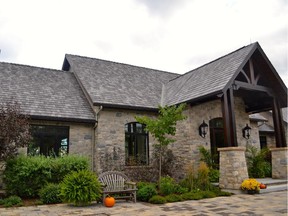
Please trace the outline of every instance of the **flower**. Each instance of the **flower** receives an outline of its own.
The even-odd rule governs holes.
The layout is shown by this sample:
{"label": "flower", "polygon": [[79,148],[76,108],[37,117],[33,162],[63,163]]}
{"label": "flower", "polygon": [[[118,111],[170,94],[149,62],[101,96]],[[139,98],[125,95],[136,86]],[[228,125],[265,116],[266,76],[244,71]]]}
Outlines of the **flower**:
{"label": "flower", "polygon": [[246,179],[242,182],[241,187],[242,190],[250,190],[259,191],[260,189],[260,181],[259,183],[256,179],[250,178],[248,179]]}

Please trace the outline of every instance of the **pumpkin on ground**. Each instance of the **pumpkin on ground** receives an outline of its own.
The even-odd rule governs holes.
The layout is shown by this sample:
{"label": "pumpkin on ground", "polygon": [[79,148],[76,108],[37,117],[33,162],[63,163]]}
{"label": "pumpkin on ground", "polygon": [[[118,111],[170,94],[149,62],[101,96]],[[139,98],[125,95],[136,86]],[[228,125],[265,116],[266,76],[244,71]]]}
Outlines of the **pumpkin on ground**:
{"label": "pumpkin on ground", "polygon": [[260,189],[266,189],[267,186],[265,184],[261,183],[260,185]]}
{"label": "pumpkin on ground", "polygon": [[115,204],[115,199],[113,197],[109,196],[107,196],[104,201],[105,206],[108,207],[113,207]]}

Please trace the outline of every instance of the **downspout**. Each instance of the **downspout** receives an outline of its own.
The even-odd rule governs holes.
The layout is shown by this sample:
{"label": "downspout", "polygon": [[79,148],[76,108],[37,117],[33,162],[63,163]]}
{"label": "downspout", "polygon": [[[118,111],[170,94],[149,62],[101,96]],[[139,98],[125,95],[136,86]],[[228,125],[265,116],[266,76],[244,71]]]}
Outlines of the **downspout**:
{"label": "downspout", "polygon": [[[93,128],[93,138],[92,153],[92,171],[95,172],[94,166],[95,168],[96,166],[95,161],[94,157],[95,159],[95,155],[98,155],[94,153],[96,153],[96,144],[97,144],[96,140],[97,142],[96,138],[97,132],[96,132],[98,125],[98,117],[100,112],[103,108],[103,106],[99,106],[99,108],[96,112],[95,110],[95,120],[96,120],[95,124]],[[97,168],[96,169],[97,171]]]}

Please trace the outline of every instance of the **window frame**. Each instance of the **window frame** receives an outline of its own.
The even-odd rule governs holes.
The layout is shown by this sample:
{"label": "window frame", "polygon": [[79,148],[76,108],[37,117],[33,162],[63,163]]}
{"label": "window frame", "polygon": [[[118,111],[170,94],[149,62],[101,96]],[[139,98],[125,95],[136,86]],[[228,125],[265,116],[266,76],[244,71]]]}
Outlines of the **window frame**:
{"label": "window frame", "polygon": [[[149,132],[145,130],[146,125],[138,122],[130,122],[125,124],[125,164],[127,166],[132,166],[135,164],[129,164],[129,160],[132,156],[134,161],[135,160],[137,166],[140,165],[149,165]],[[144,145],[145,143],[144,149],[145,157],[145,161],[141,162],[137,161],[139,160],[139,151],[138,147],[139,143],[137,141],[139,137],[144,136],[144,139],[142,139],[142,141],[144,140]],[[133,153],[131,154],[129,151],[129,146],[131,143],[132,140],[132,149]],[[137,129],[140,124],[141,126],[141,131],[137,130]],[[130,142],[126,143],[127,142],[127,138],[129,135]]]}

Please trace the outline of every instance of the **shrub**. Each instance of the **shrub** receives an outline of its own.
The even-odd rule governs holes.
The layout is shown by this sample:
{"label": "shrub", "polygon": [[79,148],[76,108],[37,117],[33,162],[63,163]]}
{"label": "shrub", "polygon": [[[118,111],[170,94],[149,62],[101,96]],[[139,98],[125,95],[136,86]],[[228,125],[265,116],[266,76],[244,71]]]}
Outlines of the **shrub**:
{"label": "shrub", "polygon": [[177,194],[170,194],[166,196],[165,197],[166,201],[169,202],[176,202],[183,201],[183,199],[181,195]]}
{"label": "shrub", "polygon": [[77,172],[75,171],[71,173],[66,176],[61,184],[61,196],[63,200],[67,202],[72,203],[77,206],[81,206],[88,205],[93,201],[101,198],[101,185],[96,176],[93,172],[87,170],[83,170]]}
{"label": "shrub", "polygon": [[42,203],[47,204],[61,203],[62,201],[60,197],[60,185],[58,184],[49,183],[40,190],[39,194],[40,200],[41,198]]}
{"label": "shrub", "polygon": [[203,198],[213,198],[217,196],[213,191],[203,191],[199,192],[201,193]]}
{"label": "shrub", "polygon": [[157,189],[156,191],[155,185],[151,184],[147,185],[146,185],[140,188],[137,192],[137,198],[138,200],[147,202],[150,198],[157,194]]}
{"label": "shrub", "polygon": [[220,173],[219,170],[215,169],[209,169],[209,175],[208,173],[209,177],[209,181],[212,182],[219,182]]}
{"label": "shrub", "polygon": [[61,157],[55,158],[51,158],[51,182],[55,183],[59,183],[63,180],[65,176],[73,171],[77,171],[90,169],[89,168],[89,163],[87,158],[82,156],[72,155],[69,155]]}
{"label": "shrub", "polygon": [[197,183],[197,187],[201,190],[209,190],[211,187],[211,185],[209,181],[209,169],[206,164],[207,163],[201,162],[200,163],[198,170]]}
{"label": "shrub", "polygon": [[270,152],[268,148],[265,148],[260,150],[256,147],[251,145],[247,145],[246,151],[246,155],[248,170],[249,177],[256,178],[258,178],[271,177],[272,173],[272,167],[270,161],[268,160]]}
{"label": "shrub", "polygon": [[160,194],[165,196],[171,194],[175,192],[175,187],[177,184],[174,179],[168,176],[166,177],[162,177],[160,181],[159,190]]}
{"label": "shrub", "polygon": [[17,195],[21,197],[37,197],[38,193],[42,186],[47,184],[47,181],[51,178],[51,174],[48,161],[44,156],[32,157],[20,156],[13,159],[7,160],[6,167],[4,171],[4,180],[6,188],[8,194],[13,194]]}
{"label": "shrub", "polygon": [[198,200],[203,198],[203,193],[202,195],[201,191],[197,191],[199,192],[189,192],[181,195],[182,199],[185,200]]}
{"label": "shrub", "polygon": [[37,197],[41,188],[48,183],[59,183],[63,179],[66,174],[74,170],[88,169],[88,160],[85,158],[77,156],[66,156],[62,158],[53,158],[41,156],[20,156],[13,159],[8,160],[4,172],[4,180],[6,188],[8,194],[14,194],[23,197],[32,198]]}
{"label": "shrub", "polygon": [[1,199],[1,203],[0,204],[3,205],[4,205],[4,207],[20,206],[22,206],[22,200],[19,196],[13,195],[14,196],[9,196],[9,197],[2,200]]}
{"label": "shrub", "polygon": [[153,196],[153,197],[149,199],[149,203],[156,204],[162,204],[166,203],[166,199],[162,196],[158,195],[157,195]]}

